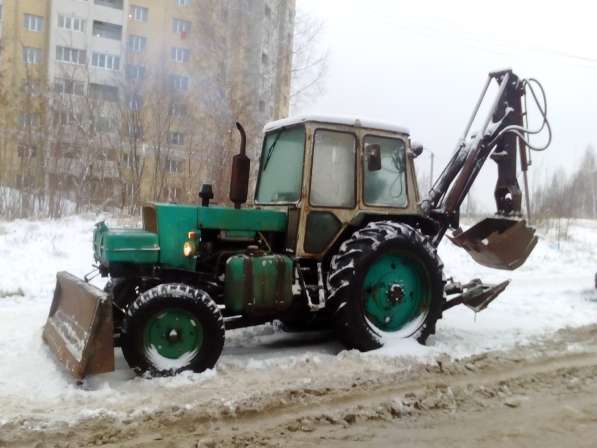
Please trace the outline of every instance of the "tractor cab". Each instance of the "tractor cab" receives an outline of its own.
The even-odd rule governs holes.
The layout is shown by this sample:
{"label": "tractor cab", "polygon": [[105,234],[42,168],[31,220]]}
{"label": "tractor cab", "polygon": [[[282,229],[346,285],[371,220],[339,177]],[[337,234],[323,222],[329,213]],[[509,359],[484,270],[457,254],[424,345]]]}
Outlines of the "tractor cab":
{"label": "tractor cab", "polygon": [[283,207],[288,209],[287,249],[301,257],[318,259],[327,252],[348,228],[359,227],[368,219],[390,215],[420,215],[419,198],[413,160],[416,153],[412,151],[408,130],[394,125],[351,118],[312,116],[300,116],[268,123],[264,129],[264,136],[254,200],[257,207]]}

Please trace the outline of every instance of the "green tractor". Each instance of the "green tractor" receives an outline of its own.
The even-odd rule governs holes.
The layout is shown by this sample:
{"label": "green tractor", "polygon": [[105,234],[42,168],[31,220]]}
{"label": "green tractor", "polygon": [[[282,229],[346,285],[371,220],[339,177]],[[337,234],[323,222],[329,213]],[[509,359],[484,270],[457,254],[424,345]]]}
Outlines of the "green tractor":
{"label": "green tractor", "polygon": [[[241,152],[233,158],[230,198],[234,208],[211,205],[213,193],[210,185],[201,187],[199,204],[152,203],[142,208],[142,229],[110,229],[102,222],[96,225],[93,237],[94,256],[100,275],[110,278],[104,292],[66,272],[59,273],[55,295],[42,337],[75,377],[114,370],[114,346],[120,346],[128,364],[137,372],[168,376],[186,370],[200,372],[214,367],[223,350],[226,330],[279,320],[286,329],[332,328],[347,348],[365,351],[383,346],[385,334],[415,338],[423,344],[434,331],[443,311],[460,303],[479,311],[488,305],[509,284],[487,285],[477,280],[464,285],[446,280],[436,248],[447,230],[453,228],[452,241],[468,250],[478,262],[497,268],[514,269],[523,263],[537,241],[521,216],[521,193],[516,180],[516,160],[519,153],[526,173],[522,99],[529,84],[509,71],[491,73],[488,81],[497,80],[499,93],[482,133],[467,139],[468,128],[453,157],[425,200],[419,196],[414,161],[423,148],[411,142],[407,129],[365,120],[310,116],[281,120],[266,125],[252,207],[243,207],[248,195],[249,161],[245,154],[245,134],[240,124]],[[499,216],[485,220],[464,233],[458,225],[458,209],[485,160],[491,153],[498,164],[499,179],[496,194]]]}

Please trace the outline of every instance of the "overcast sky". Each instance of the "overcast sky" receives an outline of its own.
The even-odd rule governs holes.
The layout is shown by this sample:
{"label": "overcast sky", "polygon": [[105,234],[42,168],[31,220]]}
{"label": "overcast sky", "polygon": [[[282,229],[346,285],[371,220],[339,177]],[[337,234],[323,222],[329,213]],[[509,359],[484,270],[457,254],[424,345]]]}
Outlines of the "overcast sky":
{"label": "overcast sky", "polygon": [[[326,21],[322,45],[329,50],[329,66],[325,94],[303,108],[302,112],[349,115],[380,119],[405,126],[411,130],[411,136],[436,154],[436,175],[448,159],[469,117],[489,71],[511,67],[520,77],[536,77],[544,85],[548,98],[548,113],[553,129],[553,143],[547,152],[536,154],[534,170],[535,182],[560,166],[570,171],[578,162],[588,144],[597,145],[597,2],[573,0],[564,2],[505,0],[498,2],[454,0],[448,1],[358,0],[297,0],[297,6]],[[483,172],[483,180],[474,193],[485,203],[489,200],[495,177],[495,164],[489,160]],[[428,159],[429,153],[421,155],[421,162]]]}

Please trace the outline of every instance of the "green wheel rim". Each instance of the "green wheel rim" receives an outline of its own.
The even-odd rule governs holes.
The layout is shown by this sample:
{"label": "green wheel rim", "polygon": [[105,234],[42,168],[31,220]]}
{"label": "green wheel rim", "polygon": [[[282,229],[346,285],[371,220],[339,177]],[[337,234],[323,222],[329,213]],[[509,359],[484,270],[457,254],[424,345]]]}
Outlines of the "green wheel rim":
{"label": "green wheel rim", "polygon": [[364,308],[367,319],[380,330],[386,332],[397,332],[418,318],[426,316],[431,302],[431,288],[428,271],[420,260],[412,255],[399,252],[392,252],[381,256],[370,266],[364,278],[363,287]]}
{"label": "green wheel rim", "polygon": [[164,310],[158,313],[149,320],[146,325],[144,335],[144,345],[146,350],[152,347],[162,356],[169,359],[177,359],[188,353],[199,352],[203,343],[203,327],[193,314],[185,310],[177,308],[173,308]]}

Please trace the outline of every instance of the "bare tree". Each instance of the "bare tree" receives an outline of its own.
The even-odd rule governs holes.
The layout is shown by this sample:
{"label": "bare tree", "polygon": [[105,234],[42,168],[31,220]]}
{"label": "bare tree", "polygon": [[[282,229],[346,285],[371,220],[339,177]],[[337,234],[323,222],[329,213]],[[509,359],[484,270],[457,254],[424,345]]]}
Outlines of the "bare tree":
{"label": "bare tree", "polygon": [[291,77],[291,93],[290,98],[292,110],[296,110],[325,91],[325,79],[328,71],[329,51],[322,46],[322,39],[325,28],[324,22],[303,10],[298,9],[295,17]]}

